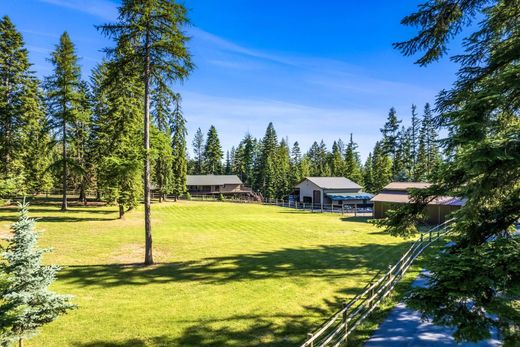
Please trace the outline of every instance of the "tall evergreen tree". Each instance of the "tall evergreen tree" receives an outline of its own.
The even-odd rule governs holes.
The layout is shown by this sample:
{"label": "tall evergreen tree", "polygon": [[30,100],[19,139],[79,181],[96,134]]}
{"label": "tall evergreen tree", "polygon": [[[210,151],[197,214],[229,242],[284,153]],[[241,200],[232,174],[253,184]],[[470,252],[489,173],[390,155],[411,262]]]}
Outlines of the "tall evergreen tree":
{"label": "tall evergreen tree", "polygon": [[372,153],[369,153],[369,154],[365,162],[363,172],[363,185],[367,192],[375,192],[374,187],[374,177],[373,170],[374,172],[373,165],[373,160]]}
{"label": "tall evergreen tree", "polygon": [[331,175],[335,177],[339,177],[345,175],[346,168],[342,153],[341,154],[340,148],[336,141],[334,141],[332,148],[331,158],[330,165]]}
{"label": "tall evergreen tree", "polygon": [[241,179],[246,185],[251,186],[253,185],[255,178],[255,164],[257,148],[257,143],[256,139],[251,136],[251,134],[247,133],[244,138],[241,142],[235,154],[235,162],[237,163],[237,167],[236,172],[240,175]]}
{"label": "tall evergreen tree", "polygon": [[38,328],[53,321],[75,307],[71,302],[71,297],[57,294],[49,290],[50,285],[55,281],[56,274],[60,268],[52,265],[42,265],[42,257],[48,250],[38,248],[37,242],[40,234],[35,231],[35,220],[28,217],[28,204],[20,205],[20,218],[12,226],[13,237],[10,241],[5,251],[1,253],[0,272],[6,275],[4,284],[0,286],[0,343],[3,347],[18,341],[19,346],[23,346],[23,341],[36,335]]}
{"label": "tall evergreen tree", "polygon": [[286,139],[282,139],[276,151],[274,170],[275,172],[275,194],[277,198],[285,199],[292,190],[291,182],[290,177],[290,171],[291,167],[290,158],[289,148]]}
{"label": "tall evergreen tree", "polygon": [[455,214],[450,237],[455,244],[434,256],[429,263],[430,274],[427,287],[413,289],[407,303],[438,324],[453,326],[455,340],[477,341],[489,337],[491,328],[496,329],[505,346],[516,346],[520,344],[520,324],[518,307],[520,288],[520,241],[509,234],[520,217],[520,124],[519,120],[520,98],[520,85],[518,81],[520,70],[518,49],[520,45],[518,1],[458,1],[443,0],[426,2],[414,13],[404,18],[402,23],[419,28],[419,33],[409,40],[395,45],[406,55],[422,53],[416,63],[426,66],[446,54],[448,42],[471,22],[474,30],[464,41],[465,53],[454,58],[461,66],[452,90],[439,93],[436,106],[439,113],[435,118],[435,123],[447,127],[447,138],[442,141],[450,158],[441,168],[441,174],[433,176],[433,185],[428,189],[414,192],[414,203],[405,205],[384,222],[391,234],[407,235],[416,231],[415,224],[429,201],[438,196],[459,196],[468,200]]}
{"label": "tall evergreen tree", "polygon": [[261,150],[257,170],[257,187],[264,197],[269,198],[276,198],[276,189],[275,158],[278,145],[278,141],[276,132],[272,123],[269,123],[264,136],[261,142]]}
{"label": "tall evergreen tree", "polygon": [[381,142],[377,142],[374,147],[372,159],[372,191],[376,193],[380,192],[383,188],[385,186],[392,181],[393,176],[392,171],[392,161],[389,155],[387,155],[384,147]]}
{"label": "tall evergreen tree", "polygon": [[349,142],[346,149],[345,156],[345,176],[349,179],[358,184],[363,185],[363,178],[361,164],[359,156],[357,149],[358,145],[353,141],[353,136],[351,132]]}
{"label": "tall evergreen tree", "polygon": [[429,104],[427,103],[424,108],[424,114],[421,127],[419,133],[419,141],[416,168],[416,177],[420,180],[427,181],[431,180],[439,168],[441,161],[441,157],[438,145],[437,133],[433,118],[432,112]]}
{"label": "tall evergreen tree", "polygon": [[82,85],[80,79],[80,68],[78,64],[78,58],[75,52],[75,48],[67,32],[64,32],[60,38],[60,41],[52,55],[50,60],[54,67],[53,74],[47,78],[46,85],[49,110],[55,125],[59,130],[61,141],[61,159],[55,165],[61,167],[62,191],[62,200],[61,211],[67,210],[67,193],[69,173],[70,168],[79,170],[80,166],[73,159],[69,157],[68,148],[72,141],[69,131],[82,116]]}
{"label": "tall evergreen tree", "polygon": [[[118,23],[104,25],[100,27],[103,33],[115,39],[119,47],[131,45],[134,49],[117,62],[119,66],[130,65],[138,70],[143,77],[144,123],[144,195],[145,217],[145,265],[153,264],[151,219],[150,190],[150,139],[149,135],[150,127],[150,90],[159,86],[167,87],[168,83],[185,79],[189,74],[193,67],[190,54],[186,47],[188,38],[182,30],[185,25],[189,23],[186,12],[186,8],[173,0],[159,0],[143,2],[139,0],[124,0],[119,8]],[[115,51],[108,49],[109,53]]]}
{"label": "tall evergreen tree", "polygon": [[195,163],[194,174],[199,175],[203,173],[204,153],[204,136],[201,129],[199,127],[196,132],[192,143],[194,154],[194,159]]}
{"label": "tall evergreen tree", "polygon": [[421,122],[418,116],[417,112],[417,108],[415,104],[412,104],[411,111],[411,117],[410,136],[412,152],[411,154],[412,156],[413,169],[412,176],[414,181],[417,180],[415,172],[415,167],[417,163],[419,130],[421,126]]}
{"label": "tall evergreen tree", "polygon": [[397,140],[398,136],[399,126],[402,121],[398,120],[395,108],[392,107],[389,112],[386,123],[385,123],[384,127],[380,130],[383,136],[382,146],[385,155],[389,155],[393,159],[395,155],[397,147]]}
{"label": "tall evergreen tree", "polygon": [[182,113],[181,104],[180,106],[181,98],[179,94],[175,100],[176,100],[171,127],[172,137],[173,161],[172,176],[173,174],[172,193],[176,196],[180,196],[185,193],[187,180],[187,146],[186,135],[187,137],[186,121]]}
{"label": "tall evergreen tree", "polygon": [[303,161],[301,150],[298,142],[296,141],[293,145],[291,152],[291,162],[290,160],[291,168],[291,187],[293,187],[297,184],[303,179],[304,175],[303,169],[302,165]]}
{"label": "tall evergreen tree", "polygon": [[96,143],[98,162],[98,186],[107,200],[118,205],[120,218],[123,218],[126,209],[136,207],[141,196],[142,182],[142,153],[141,146],[135,139],[140,137],[142,133],[142,112],[143,102],[140,96],[142,92],[142,87],[139,74],[133,69],[124,70],[114,66],[115,62],[111,61],[102,65],[93,73],[93,85],[96,115]]}
{"label": "tall evergreen tree", "polygon": [[396,181],[409,181],[412,177],[413,166],[412,132],[412,128],[406,128],[403,126],[399,132],[398,135],[397,145],[395,158],[393,162],[393,179]]}
{"label": "tall evergreen tree", "polygon": [[204,148],[204,169],[205,173],[212,174],[222,174],[222,165],[223,153],[218,136],[216,128],[212,124],[207,134],[206,144]]}

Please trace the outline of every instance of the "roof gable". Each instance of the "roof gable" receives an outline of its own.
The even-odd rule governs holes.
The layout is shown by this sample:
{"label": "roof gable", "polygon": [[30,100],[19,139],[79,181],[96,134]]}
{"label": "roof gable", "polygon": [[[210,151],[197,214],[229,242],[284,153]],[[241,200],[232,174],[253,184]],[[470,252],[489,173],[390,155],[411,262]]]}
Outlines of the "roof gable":
{"label": "roof gable", "polygon": [[187,186],[204,186],[215,185],[236,184],[242,184],[242,182],[237,175],[187,175]]}
{"label": "roof gable", "polygon": [[310,181],[317,186],[322,189],[361,189],[361,186],[354,182],[344,177],[305,177],[305,179],[297,185],[297,187],[306,180]]}

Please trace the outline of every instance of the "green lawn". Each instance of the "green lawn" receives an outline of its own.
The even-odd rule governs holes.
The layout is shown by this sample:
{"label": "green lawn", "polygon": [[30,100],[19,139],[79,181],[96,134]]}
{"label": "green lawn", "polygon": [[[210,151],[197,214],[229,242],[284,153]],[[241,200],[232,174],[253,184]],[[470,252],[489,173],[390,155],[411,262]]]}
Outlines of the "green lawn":
{"label": "green lawn", "polygon": [[[125,220],[118,220],[115,207],[75,207],[63,214],[56,205],[33,204],[30,210],[32,216],[41,218],[38,225],[43,232],[40,245],[52,247],[54,251],[45,261],[63,266],[54,289],[59,292],[73,294],[79,308],[42,329],[41,335],[27,342],[28,346],[294,346],[336,309],[338,303],[355,295],[378,270],[383,270],[398,259],[409,243],[387,235],[361,218],[344,218],[340,215],[303,212],[272,206],[209,202],[154,203],[152,210],[155,260],[159,263],[152,267],[142,267],[144,237],[142,209],[128,213]],[[15,208],[1,208],[0,213],[0,236],[5,236],[11,223],[16,217]]]}

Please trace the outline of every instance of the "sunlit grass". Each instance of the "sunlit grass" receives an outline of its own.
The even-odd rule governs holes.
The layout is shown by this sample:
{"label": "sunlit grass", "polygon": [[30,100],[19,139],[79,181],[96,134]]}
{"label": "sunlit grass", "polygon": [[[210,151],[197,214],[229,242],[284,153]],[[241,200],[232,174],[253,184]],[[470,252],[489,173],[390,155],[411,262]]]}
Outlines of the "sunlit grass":
{"label": "sunlit grass", "polygon": [[[138,209],[119,221],[115,207],[74,207],[68,212],[59,212],[58,206],[33,204],[30,210],[32,217],[41,218],[37,226],[42,232],[41,245],[55,249],[45,260],[64,266],[53,289],[61,293],[73,294],[79,308],[44,328],[39,336],[28,342],[28,346],[289,346],[302,341],[308,331],[320,324],[343,300],[353,297],[377,271],[384,270],[398,259],[409,243],[385,234],[362,218],[344,218],[340,215],[302,212],[271,206],[209,202],[154,203],[152,210],[155,260],[159,263],[151,267],[142,267],[144,237],[142,209]],[[16,214],[15,208],[1,208],[0,213],[0,234],[5,235]]]}

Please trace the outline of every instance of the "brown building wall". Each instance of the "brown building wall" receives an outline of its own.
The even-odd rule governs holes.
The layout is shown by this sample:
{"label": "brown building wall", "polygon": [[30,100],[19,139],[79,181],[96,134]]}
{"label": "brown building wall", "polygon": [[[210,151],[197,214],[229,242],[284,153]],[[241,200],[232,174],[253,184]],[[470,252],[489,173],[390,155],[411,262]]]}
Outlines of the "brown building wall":
{"label": "brown building wall", "polygon": [[[440,224],[444,222],[450,218],[450,214],[460,208],[459,206],[443,205],[428,205],[425,211],[425,218],[427,223],[432,224]],[[383,202],[375,201],[373,210],[374,218],[380,219],[385,217],[387,211],[398,207],[402,204],[396,203]]]}

